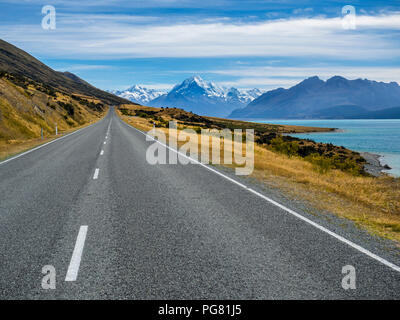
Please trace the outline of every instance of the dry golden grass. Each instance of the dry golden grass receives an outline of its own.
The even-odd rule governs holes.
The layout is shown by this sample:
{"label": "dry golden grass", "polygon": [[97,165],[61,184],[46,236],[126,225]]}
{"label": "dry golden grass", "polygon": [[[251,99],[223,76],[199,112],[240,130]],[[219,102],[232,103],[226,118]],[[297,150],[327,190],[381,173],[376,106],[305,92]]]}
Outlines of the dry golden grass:
{"label": "dry golden grass", "polygon": [[[66,110],[55,104],[58,100],[68,103],[72,102],[71,97],[61,92],[57,92],[57,99],[40,91],[36,90],[34,86],[30,85],[25,89],[5,79],[0,79],[0,159],[4,159],[11,156],[49,141],[55,138],[55,126],[57,125],[59,134],[67,133],[80,128],[96,121],[103,117],[105,113],[92,110],[84,105],[74,102],[74,116],[68,115]],[[39,138],[43,127],[44,139]],[[90,100],[97,102],[96,98]]]}
{"label": "dry golden grass", "polygon": [[49,136],[44,136],[43,140],[40,138],[26,139],[14,140],[10,142],[6,143],[5,141],[0,141],[0,161],[4,160],[11,157],[39,146],[45,143],[49,142],[62,136],[90,125],[97,121],[96,120],[92,120],[87,123],[83,125],[65,130],[59,131],[57,136],[53,135]]}
{"label": "dry golden grass", "polygon": [[0,161],[33,148],[50,141],[56,138],[54,137],[48,137],[42,140],[40,139],[32,139],[11,144],[2,142],[0,144]]}
{"label": "dry golden grass", "polygon": [[[337,170],[331,170],[324,174],[320,173],[312,164],[299,158],[287,156],[273,152],[263,147],[256,145],[255,150],[254,170],[251,176],[263,183],[278,188],[291,197],[302,199],[319,211],[327,211],[339,216],[353,221],[359,226],[374,234],[388,238],[400,243],[400,179],[387,176],[377,178],[373,177],[356,176]],[[118,114],[125,121],[141,130],[147,131],[152,127],[146,119],[135,117],[124,116],[117,110]],[[225,165],[230,168],[235,165]],[[168,129],[162,129],[165,133]]]}
{"label": "dry golden grass", "polygon": [[[298,133],[321,132],[329,132],[335,130],[332,128],[310,127],[300,126],[286,125],[266,124],[256,123],[238,120],[227,119],[212,117],[201,116],[200,118],[208,119],[215,124],[217,124],[223,127],[249,128],[250,125],[254,130],[258,130],[266,129],[269,131],[275,131],[281,133]],[[133,111],[139,110],[152,111],[156,111],[158,116],[162,116],[167,121],[180,118],[178,117],[184,115],[189,116],[193,115],[191,113],[178,108],[169,108],[167,109],[143,106],[129,104],[125,104],[120,106],[121,109],[125,109]]]}
{"label": "dry golden grass", "polygon": [[347,218],[366,228],[373,233],[395,240],[400,242],[400,180],[386,176],[378,177],[356,177],[338,170],[331,170],[324,174],[319,173],[310,163],[298,158],[289,158],[283,155],[277,154],[256,145],[255,150],[255,169],[252,175],[258,179],[277,186],[293,196],[305,199],[318,209],[331,212],[339,216]]}
{"label": "dry golden grass", "polygon": [[60,131],[65,130],[82,125],[86,123],[100,118],[102,113],[88,108],[80,103],[74,102],[74,116],[69,115],[63,108],[57,106],[56,102],[61,101],[67,103],[72,102],[71,97],[61,92],[57,92],[57,98],[52,97],[29,86],[29,89],[24,89],[4,79],[0,79],[0,141],[5,140],[9,141],[30,139],[39,137],[42,127],[45,134],[54,134],[56,122]]}
{"label": "dry golden grass", "polygon": [[[311,127],[300,126],[288,125],[270,125],[272,126],[276,126],[278,130],[277,131],[281,133],[301,133],[322,132],[327,132],[334,131],[333,128]],[[257,123],[249,123],[248,121],[236,120],[219,118],[215,117],[205,117],[209,119],[216,121],[222,124],[224,123],[228,124],[232,124],[238,127],[247,126],[250,124],[254,127],[261,124]],[[263,124],[261,125],[265,125],[267,124]]]}

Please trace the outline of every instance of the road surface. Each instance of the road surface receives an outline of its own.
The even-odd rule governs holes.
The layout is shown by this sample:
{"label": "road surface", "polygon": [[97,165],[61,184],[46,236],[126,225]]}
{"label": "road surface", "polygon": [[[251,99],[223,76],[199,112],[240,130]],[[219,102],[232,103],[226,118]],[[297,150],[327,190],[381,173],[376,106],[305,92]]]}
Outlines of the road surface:
{"label": "road surface", "polygon": [[[0,299],[354,299],[377,298],[399,299],[400,295],[400,272],[271,203],[254,193],[199,165],[151,165],[146,162],[145,153],[150,144],[142,133],[122,122],[112,109],[108,115],[96,124],[0,165]],[[356,289],[343,290],[342,285],[342,268],[347,265],[354,266],[356,273]],[[54,266],[56,273],[56,289],[42,289],[42,268],[47,265]],[[379,257],[384,257],[386,253],[369,245],[368,249]],[[358,239],[348,239],[364,248]]]}

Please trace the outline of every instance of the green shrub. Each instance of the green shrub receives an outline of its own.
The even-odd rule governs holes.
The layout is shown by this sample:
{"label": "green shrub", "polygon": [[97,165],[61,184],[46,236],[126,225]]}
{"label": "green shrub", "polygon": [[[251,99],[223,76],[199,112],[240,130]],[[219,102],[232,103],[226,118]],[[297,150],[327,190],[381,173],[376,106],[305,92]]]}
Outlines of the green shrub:
{"label": "green shrub", "polygon": [[121,113],[126,116],[131,116],[131,115],[128,109],[122,108],[120,108]]}
{"label": "green shrub", "polygon": [[305,157],[305,160],[313,164],[313,165],[316,169],[318,172],[323,174],[327,172],[331,169],[335,167],[334,165],[334,161],[333,159],[322,156],[316,153],[315,153]]}
{"label": "green shrub", "polygon": [[201,134],[201,127],[195,127],[194,130],[197,134]]}
{"label": "green shrub", "polygon": [[75,112],[74,107],[71,103],[65,103],[61,101],[57,103],[59,104],[59,105],[67,111],[68,115],[71,115],[69,116],[73,117]]}
{"label": "green shrub", "polygon": [[271,140],[271,145],[272,149],[278,152],[286,155],[290,157],[298,155],[299,147],[299,145],[297,141],[284,141],[282,137],[279,136]]}

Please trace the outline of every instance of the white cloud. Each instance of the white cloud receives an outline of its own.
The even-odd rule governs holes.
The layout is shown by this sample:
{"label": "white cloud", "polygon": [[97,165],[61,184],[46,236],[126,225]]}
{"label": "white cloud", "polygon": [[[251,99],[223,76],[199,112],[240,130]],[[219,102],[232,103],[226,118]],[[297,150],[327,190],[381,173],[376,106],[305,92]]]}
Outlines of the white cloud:
{"label": "white cloud", "polygon": [[156,83],[152,84],[140,84],[140,86],[151,89],[162,90],[168,91],[172,89],[172,87],[176,84],[159,83]]}
{"label": "white cloud", "polygon": [[378,16],[358,16],[356,30],[343,30],[340,18],[326,18],[320,17],[276,20],[259,23],[234,24],[230,22],[154,25],[155,17],[135,17],[120,15],[90,15],[76,14],[60,15],[57,21],[57,30],[52,31],[41,30],[40,25],[0,26],[0,37],[17,44],[22,44],[25,49],[51,56],[105,58],[150,57],[206,57],[253,56],[320,57],[342,59],[363,59],[392,58],[400,56],[400,45],[396,36],[389,36],[386,32],[394,32],[398,35],[400,31],[400,13],[394,13]]}
{"label": "white cloud", "polygon": [[260,78],[245,77],[237,80],[230,81],[226,81],[218,82],[219,85],[227,87],[233,87],[241,89],[249,89],[256,88],[268,90],[270,89],[274,89],[279,87],[288,88],[299,83],[302,79],[297,80],[291,79],[273,79],[268,77]]}
{"label": "white cloud", "polygon": [[112,69],[112,66],[106,65],[101,65],[83,64],[76,64],[72,65],[59,67],[55,67],[55,69],[60,70],[73,72],[74,71],[93,70],[97,70]]}
{"label": "white cloud", "polygon": [[313,12],[313,8],[297,8],[292,11],[293,13],[293,14],[297,15],[302,14],[309,14]]}
{"label": "white cloud", "polygon": [[218,70],[208,70],[203,72],[218,74],[223,75],[236,76],[259,77],[292,78],[297,78],[302,79],[309,76],[319,75],[322,78],[328,78],[335,75],[341,75],[350,79],[361,78],[368,78],[381,81],[396,81],[400,82],[400,67],[365,67],[343,66],[299,67],[280,67],[278,66],[274,67],[269,66],[265,67],[255,67],[234,69]]}
{"label": "white cloud", "polygon": [[296,84],[306,78],[317,75],[324,80],[336,75],[339,75],[349,79],[365,78],[377,81],[390,82],[394,81],[400,83],[400,67],[361,67],[339,66],[334,67],[330,66],[322,67],[256,67],[235,69],[217,70],[212,70],[202,71],[207,73],[228,76],[236,78],[236,80],[224,82],[224,85],[244,88],[257,87],[267,89],[282,87],[287,88]]}

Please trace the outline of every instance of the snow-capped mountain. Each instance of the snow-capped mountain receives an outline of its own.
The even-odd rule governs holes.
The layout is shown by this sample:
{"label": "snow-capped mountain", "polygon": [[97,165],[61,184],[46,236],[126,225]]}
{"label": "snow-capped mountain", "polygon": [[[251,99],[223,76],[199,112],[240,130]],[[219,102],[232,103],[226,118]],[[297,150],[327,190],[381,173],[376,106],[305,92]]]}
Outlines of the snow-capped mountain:
{"label": "snow-capped mountain", "polygon": [[249,90],[239,90],[235,88],[229,88],[231,89],[226,89],[225,93],[224,97],[225,96],[226,100],[230,100],[232,101],[236,100],[246,105],[264,93],[260,90],[256,88]]}
{"label": "snow-capped mountain", "polygon": [[257,89],[246,91],[240,91],[235,88],[227,88],[219,86],[211,82],[207,82],[198,76],[194,76],[185,80],[180,84],[176,85],[169,93],[160,96],[149,102],[149,106],[162,107],[178,107],[188,111],[191,111],[197,114],[202,115],[223,117],[229,115],[235,109],[243,107],[263,93]]}
{"label": "snow-capped mountain", "polygon": [[242,100],[246,102],[247,103],[249,103],[263,94],[264,92],[256,88],[249,90],[245,90],[241,92],[242,96]]}
{"label": "snow-capped mountain", "polygon": [[219,86],[212,82],[207,82],[198,76],[193,76],[174,86],[169,92],[147,88],[137,85],[135,85],[125,90],[119,91],[115,90],[110,92],[133,102],[143,105],[158,107],[176,107],[202,115],[215,116],[223,117],[229,115],[233,110],[244,107],[263,93],[259,89],[245,90],[239,90],[235,88],[228,88]]}
{"label": "snow-capped mountain", "polygon": [[189,96],[196,96],[199,94],[204,95],[210,97],[220,97],[224,95],[224,89],[218,86],[211,82],[207,84],[202,78],[197,76],[192,77],[185,80],[180,84],[176,85],[171,91],[172,92],[183,94]]}
{"label": "snow-capped mountain", "polygon": [[150,103],[149,102],[166,93],[166,91],[151,89],[137,85],[135,85],[125,90],[120,91],[116,90],[110,91],[112,93],[116,95],[129,100],[135,103],[137,103],[143,105],[147,105]]}

